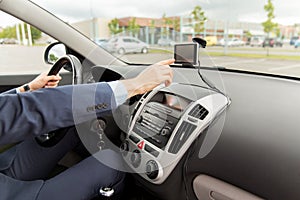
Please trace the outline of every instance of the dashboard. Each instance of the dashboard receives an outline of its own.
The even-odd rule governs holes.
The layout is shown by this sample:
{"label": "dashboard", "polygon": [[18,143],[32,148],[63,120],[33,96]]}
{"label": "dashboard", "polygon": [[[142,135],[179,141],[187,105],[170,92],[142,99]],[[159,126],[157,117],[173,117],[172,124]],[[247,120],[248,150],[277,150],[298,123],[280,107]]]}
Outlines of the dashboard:
{"label": "dashboard", "polygon": [[[166,180],[193,142],[222,112],[230,103],[229,98],[209,88],[196,85],[173,83],[168,87],[161,85],[140,97],[134,104],[135,105],[130,114],[124,140],[120,148],[123,157],[128,166],[136,173],[149,182],[156,184],[161,184]],[[99,74],[104,74],[96,68],[93,73],[95,78]],[[102,77],[113,77],[111,75]],[[110,70],[105,73],[111,73]]]}
{"label": "dashboard", "polygon": [[[298,124],[300,105],[300,84],[298,80],[293,80],[282,77],[274,77],[261,74],[249,74],[227,70],[219,71],[204,69],[205,75],[231,98],[230,99],[202,85],[201,80],[195,70],[174,68],[174,84],[167,88],[160,87],[147,94],[129,100],[129,111],[122,116],[127,126],[121,129],[124,133],[124,138],[121,150],[125,161],[133,173],[134,180],[144,189],[162,199],[178,200],[183,199],[198,199],[195,195],[198,187],[198,180],[206,180],[199,185],[210,183],[206,178],[202,179],[200,175],[207,175],[242,189],[258,197],[270,199],[298,199],[300,192],[295,188],[299,186],[298,178],[300,162],[299,157],[299,122]],[[110,74],[111,79],[130,78],[134,77],[145,68],[138,66],[99,66],[92,69],[107,79],[106,73]],[[197,126],[185,142],[179,144],[178,152],[171,150],[171,145],[175,143],[177,133],[186,123]],[[208,111],[208,115],[202,120],[191,117],[189,113],[197,105],[201,105]],[[161,130],[159,134],[155,131],[143,126],[149,122],[149,118],[155,121],[154,127]],[[219,99],[213,105],[205,99]],[[173,126],[169,127],[169,119],[174,121]],[[158,139],[163,141],[160,145],[154,142]],[[206,146],[213,141],[215,145],[211,147]],[[103,81],[98,77],[94,76],[95,81]],[[223,193],[214,187],[212,190]],[[178,191],[176,198],[174,195],[174,191]],[[273,188],[281,188],[275,192]],[[218,181],[215,185],[221,186]],[[219,76],[223,76],[220,82]],[[163,136],[167,132],[167,137]],[[145,133],[138,130],[142,129]]]}

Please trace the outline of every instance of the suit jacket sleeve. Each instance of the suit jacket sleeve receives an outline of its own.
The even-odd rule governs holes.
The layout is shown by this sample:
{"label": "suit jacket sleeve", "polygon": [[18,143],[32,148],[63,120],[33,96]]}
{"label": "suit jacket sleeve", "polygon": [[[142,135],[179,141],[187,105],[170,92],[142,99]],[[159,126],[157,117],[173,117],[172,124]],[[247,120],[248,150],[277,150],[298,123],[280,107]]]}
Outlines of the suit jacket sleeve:
{"label": "suit jacket sleeve", "polygon": [[29,135],[37,135],[44,134],[57,129],[74,125],[98,117],[105,112],[112,111],[116,106],[114,94],[110,86],[106,83],[97,83],[93,84],[87,84],[72,86],[65,86],[48,89],[42,89],[32,92],[23,93],[5,94],[0,94],[0,110],[1,114],[0,119],[0,144],[4,144],[8,143],[17,142],[22,140]]}
{"label": "suit jacket sleeve", "polygon": [[16,94],[17,93],[16,89],[12,89],[7,91],[6,91],[2,93],[1,94],[1,95],[8,94]]}

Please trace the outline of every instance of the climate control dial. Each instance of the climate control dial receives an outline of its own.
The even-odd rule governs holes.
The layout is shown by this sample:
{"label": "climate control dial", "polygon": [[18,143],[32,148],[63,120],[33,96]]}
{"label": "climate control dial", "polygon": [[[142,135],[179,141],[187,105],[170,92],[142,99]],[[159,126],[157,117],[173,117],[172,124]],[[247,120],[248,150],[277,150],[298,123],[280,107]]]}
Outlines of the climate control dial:
{"label": "climate control dial", "polygon": [[153,160],[151,160],[147,162],[146,167],[146,174],[151,180],[152,178],[152,180],[157,178],[159,173],[159,168],[157,162]]}

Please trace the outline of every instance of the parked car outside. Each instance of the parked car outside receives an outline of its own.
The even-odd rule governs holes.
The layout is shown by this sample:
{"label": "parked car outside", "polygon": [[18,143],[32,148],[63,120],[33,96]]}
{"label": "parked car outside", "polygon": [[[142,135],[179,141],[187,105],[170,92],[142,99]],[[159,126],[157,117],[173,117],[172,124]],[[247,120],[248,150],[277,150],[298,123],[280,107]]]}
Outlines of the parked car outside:
{"label": "parked car outside", "polygon": [[[229,47],[244,46],[245,44],[245,42],[237,38],[229,38],[227,42],[227,46]],[[226,45],[226,41],[224,38],[220,40],[219,43],[221,46],[225,46]]]}
{"label": "parked car outside", "polygon": [[160,38],[157,43],[159,46],[173,46],[175,43],[176,42],[168,38]]}
{"label": "parked car outside", "polygon": [[97,38],[94,40],[96,44],[104,48],[106,48],[106,45],[108,41],[108,39],[102,38]]}
{"label": "parked car outside", "polygon": [[136,38],[128,36],[120,36],[118,37],[114,37],[109,40],[106,44],[106,48],[109,52],[121,54],[130,53],[148,53],[149,45],[142,41]]}
{"label": "parked car outside", "polygon": [[282,39],[276,38],[266,38],[264,41],[262,46],[265,47],[269,46],[270,47],[276,47],[274,46],[282,47],[283,45],[282,41],[280,40]]}
{"label": "parked car outside", "polygon": [[263,37],[252,37],[250,41],[250,46],[252,47],[257,46],[261,47],[263,45],[264,39]]}
{"label": "parked car outside", "polygon": [[206,40],[207,44],[205,45],[209,46],[213,46],[217,45],[217,37],[215,36],[206,36],[204,39]]}
{"label": "parked car outside", "polygon": [[292,38],[291,36],[290,45],[294,45],[295,43],[299,38],[299,36],[293,36]]}
{"label": "parked car outside", "polygon": [[294,43],[294,47],[297,48],[300,46],[300,39],[296,40]]}
{"label": "parked car outside", "polygon": [[18,44],[18,41],[16,39],[12,38],[3,38],[2,41],[0,41],[1,44]]}

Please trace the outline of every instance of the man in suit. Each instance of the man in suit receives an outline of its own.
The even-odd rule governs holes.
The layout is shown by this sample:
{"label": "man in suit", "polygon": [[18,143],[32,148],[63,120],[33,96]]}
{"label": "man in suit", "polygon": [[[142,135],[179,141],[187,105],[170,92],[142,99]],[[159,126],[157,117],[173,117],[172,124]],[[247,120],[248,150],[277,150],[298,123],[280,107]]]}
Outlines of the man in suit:
{"label": "man in suit", "polygon": [[[36,199],[40,200],[55,199],[90,199],[98,196],[100,187],[109,187],[114,189],[115,193],[114,198],[119,198],[123,187],[124,173],[118,170],[121,164],[119,155],[111,150],[100,151],[54,177],[46,180],[47,176],[57,162],[70,150],[77,146],[80,141],[76,133],[74,125],[94,118],[114,109],[128,98],[135,95],[144,93],[151,90],[159,84],[164,83],[168,86],[171,82],[173,75],[169,65],[175,61],[171,60],[162,61],[147,68],[135,78],[105,83],[85,84],[73,86],[66,86],[56,87],[61,77],[41,75],[31,82],[13,90],[0,94],[0,144],[8,144],[14,142],[21,142],[0,155],[0,200],[23,199]],[[37,144],[35,137],[64,127],[69,127],[64,137],[54,146],[47,148]],[[97,160],[103,160],[111,166],[103,164]]]}

